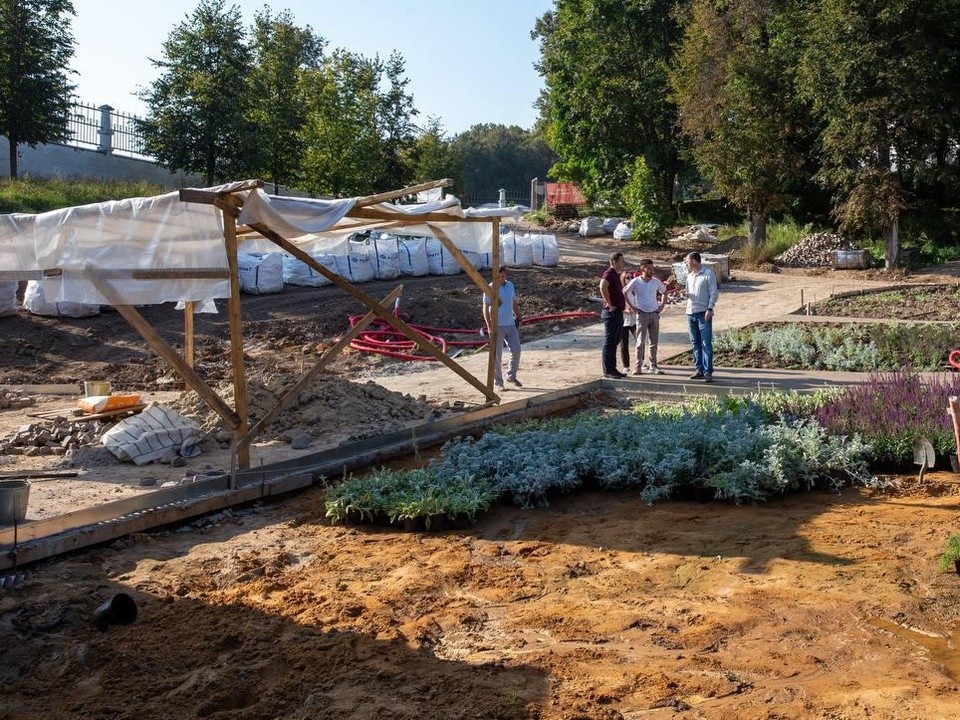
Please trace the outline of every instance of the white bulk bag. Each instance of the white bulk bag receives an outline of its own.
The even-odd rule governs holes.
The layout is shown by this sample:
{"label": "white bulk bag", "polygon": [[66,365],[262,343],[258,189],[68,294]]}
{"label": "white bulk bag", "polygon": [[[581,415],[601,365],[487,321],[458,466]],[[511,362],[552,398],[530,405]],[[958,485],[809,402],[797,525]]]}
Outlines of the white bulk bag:
{"label": "white bulk bag", "polygon": [[250,294],[272,294],[281,292],[283,288],[283,253],[275,252],[266,254],[238,253],[238,269],[241,291]]}
{"label": "white bulk bag", "polygon": [[[317,287],[330,284],[330,280],[305,263],[290,255],[284,253],[283,262],[283,281],[288,284]],[[335,256],[328,253],[310,254],[317,262],[337,274],[337,264]]]}
{"label": "white bulk bag", "polygon": [[613,217],[608,217],[603,220],[602,225],[603,230],[605,234],[613,234],[616,228],[625,218]]}
{"label": "white bulk bag", "polygon": [[529,237],[531,248],[533,266],[556,267],[559,263],[559,249],[556,236],[552,234],[536,234]]}
{"label": "white bulk bag", "polygon": [[401,272],[400,265],[398,240],[396,236],[388,235],[381,235],[377,237],[371,237],[368,243],[368,251],[375,278],[383,280],[394,279],[400,276]]}
{"label": "white bulk bag", "polygon": [[618,224],[613,232],[614,239],[621,240],[628,240],[632,239],[633,233],[632,225],[630,221],[623,221]]}
{"label": "white bulk bag", "polygon": [[11,316],[17,314],[17,308],[16,297],[18,286],[16,281],[11,283],[0,283],[0,317]]}
{"label": "white bulk bag", "polygon": [[579,231],[579,235],[583,237],[588,237],[604,235],[603,223],[599,217],[589,216],[581,220]]}
{"label": "white bulk bag", "polygon": [[533,264],[533,248],[532,244],[528,238],[520,237],[511,232],[506,234],[501,240],[501,260],[502,264],[508,267],[531,267]]}
{"label": "white bulk bag", "polygon": [[24,307],[33,314],[44,316],[81,318],[99,315],[101,307],[97,304],[85,304],[70,302],[58,302],[50,303],[44,298],[43,281],[32,280],[27,283],[24,299]]}
{"label": "white bulk bag", "polygon": [[445,246],[436,239],[428,238],[426,242],[426,252],[428,261],[429,271],[430,275],[455,275],[460,273],[461,269],[458,262]]}
{"label": "white bulk bag", "polygon": [[462,253],[473,268],[479,270],[484,269],[484,254],[477,252],[467,250],[463,250]]}
{"label": "white bulk bag", "polygon": [[426,238],[408,237],[399,237],[398,242],[399,264],[402,275],[423,276],[430,274],[430,270],[426,248]]}
{"label": "white bulk bag", "polygon": [[367,246],[364,242],[351,240],[347,244],[347,255],[336,254],[336,261],[337,273],[348,280],[354,283],[368,282],[374,279],[374,271]]}

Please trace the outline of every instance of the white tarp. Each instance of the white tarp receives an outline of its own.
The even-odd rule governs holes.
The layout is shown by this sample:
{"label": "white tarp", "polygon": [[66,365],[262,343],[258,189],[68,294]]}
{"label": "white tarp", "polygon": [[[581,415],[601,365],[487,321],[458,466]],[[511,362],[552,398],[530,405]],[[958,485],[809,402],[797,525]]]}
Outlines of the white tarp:
{"label": "white tarp", "polygon": [[101,443],[119,459],[132,462],[139,466],[166,458],[175,454],[188,458],[199,455],[204,434],[196,422],[181,415],[163,404],[152,404],[141,413],[119,421],[101,437]]}
{"label": "white tarp", "polygon": [[13,213],[15,214],[0,215],[0,271],[34,272],[41,270],[37,260],[34,239],[35,215]]}

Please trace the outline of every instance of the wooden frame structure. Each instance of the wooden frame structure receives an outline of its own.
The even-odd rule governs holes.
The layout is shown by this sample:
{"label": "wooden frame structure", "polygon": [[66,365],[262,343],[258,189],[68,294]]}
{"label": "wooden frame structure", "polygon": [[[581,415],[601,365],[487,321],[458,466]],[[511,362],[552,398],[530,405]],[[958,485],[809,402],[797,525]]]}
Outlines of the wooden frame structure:
{"label": "wooden frame structure", "polygon": [[[500,398],[493,390],[495,347],[500,339],[492,328],[485,383],[473,375],[387,309],[402,291],[402,284],[378,301],[338,274],[334,273],[267,225],[259,223],[238,227],[237,219],[243,206],[243,194],[263,187],[261,180],[248,180],[210,189],[184,189],[179,192],[180,201],[213,205],[222,212],[228,270],[180,269],[140,270],[125,274],[121,271],[98,272],[92,268],[83,274],[117,311],[208,406],[218,414],[233,433],[233,461],[241,470],[250,467],[250,444],[346,346],[375,319],[381,319],[417,345],[423,352],[439,361],[484,395],[487,404],[498,403]],[[250,426],[246,393],[246,374],[243,358],[243,333],[238,266],[239,236],[255,232],[303,262],[364,305],[367,311],[361,320],[319,358],[258,422]],[[133,305],[127,304],[111,282],[112,277],[146,278],[229,278],[228,319],[235,406],[231,409],[194,370],[193,302],[186,302],[185,309],[183,357],[162,337]],[[495,317],[500,302],[497,282],[488,283],[467,259],[438,223],[465,222],[492,223],[492,277],[496,279],[500,264],[499,216],[464,218],[438,213],[426,213],[401,219],[376,207],[380,203],[424,190],[451,185],[449,178],[358,199],[345,217],[368,222],[357,224],[358,230],[365,224],[394,227],[409,225],[426,225],[483,293],[491,297]],[[53,270],[43,274],[54,275],[59,271]]]}

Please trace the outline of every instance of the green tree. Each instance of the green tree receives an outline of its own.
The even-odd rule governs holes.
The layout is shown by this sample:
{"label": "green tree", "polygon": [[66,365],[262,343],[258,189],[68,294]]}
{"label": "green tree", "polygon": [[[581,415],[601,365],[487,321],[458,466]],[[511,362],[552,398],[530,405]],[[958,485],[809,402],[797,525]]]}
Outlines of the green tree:
{"label": "green tree", "polygon": [[404,152],[403,163],[410,170],[412,183],[418,183],[445,178],[452,178],[459,175],[459,168],[455,160],[440,119],[429,117],[425,127],[419,130],[413,142]]}
{"label": "green tree", "polygon": [[742,0],[730,3],[716,3],[711,0],[694,1],[671,76],[672,96],[678,107],[681,128],[690,139],[692,155],[700,172],[729,200],[746,211],[749,219],[749,242],[757,246],[765,241],[767,219],[772,212],[784,207],[786,195],[804,164],[802,139],[806,115],[794,100],[792,71],[796,66],[795,32],[787,0]]}
{"label": "green tree", "polygon": [[303,152],[302,130],[306,123],[307,113],[304,97],[302,74],[305,69],[317,69],[321,63],[325,41],[313,33],[310,27],[298,28],[288,10],[274,16],[268,6],[255,16],[252,32],[254,64],[249,76],[250,118],[257,129],[257,166],[261,169],[256,173],[274,184],[274,192],[279,192],[279,185],[288,183],[300,174],[300,162]]}
{"label": "green tree", "polygon": [[383,78],[380,84],[387,86],[379,91],[379,109],[378,118],[381,126],[382,146],[382,172],[379,190],[383,191],[400,188],[408,184],[412,172],[402,158],[415,140],[417,132],[412,120],[418,113],[414,106],[413,97],[407,93],[408,80],[405,76],[405,61],[399,53],[393,52],[383,66]]}
{"label": "green tree", "polygon": [[450,151],[453,157],[455,188],[458,195],[472,202],[497,199],[499,189],[505,189],[513,198],[527,198],[530,182],[534,177],[545,178],[556,157],[544,140],[532,132],[516,126],[506,126],[498,124],[478,124],[454,137],[450,145]]}
{"label": "green tree", "polygon": [[636,160],[632,173],[625,186],[622,195],[623,203],[630,215],[633,228],[633,240],[648,244],[658,244],[663,242],[666,231],[667,221],[662,205],[658,200],[654,176],[641,155]]}
{"label": "green tree", "polygon": [[74,41],[71,32],[71,17],[75,14],[72,3],[67,0],[0,0],[0,132],[6,136],[9,144],[9,172],[11,179],[18,176],[17,149],[22,143],[34,148],[36,144],[69,139],[67,124],[74,86],[70,83],[68,65],[73,55]]}
{"label": "green tree", "polygon": [[251,149],[254,145],[253,125],[250,121],[248,85],[252,56],[237,5],[226,9],[224,0],[201,0],[194,12],[172,30],[162,47],[162,59],[151,61],[163,73],[140,94],[148,107],[148,115],[143,125],[147,149],[163,164],[174,170],[184,170],[204,175],[207,183],[240,177],[255,169]]}
{"label": "green tree", "polygon": [[548,143],[562,158],[550,174],[558,179],[578,182],[590,200],[617,202],[638,156],[643,156],[656,177],[659,201],[669,206],[673,199],[674,181],[680,166],[679,151],[681,144],[676,127],[676,111],[668,96],[668,68],[680,31],[675,12],[680,0],[556,0],[555,9],[539,17],[532,35],[540,40],[541,57],[538,67],[547,87],[539,102],[541,114],[546,120]]}
{"label": "green tree", "polygon": [[834,214],[847,232],[880,232],[885,240],[887,268],[896,266],[899,258],[899,225],[903,213],[913,202],[911,187],[916,180],[944,166],[957,137],[960,97],[957,54],[960,47],[960,17],[954,0],[819,0],[812,2],[806,15],[806,41],[801,64],[800,87],[823,126],[819,139],[822,164],[821,178],[835,193]]}

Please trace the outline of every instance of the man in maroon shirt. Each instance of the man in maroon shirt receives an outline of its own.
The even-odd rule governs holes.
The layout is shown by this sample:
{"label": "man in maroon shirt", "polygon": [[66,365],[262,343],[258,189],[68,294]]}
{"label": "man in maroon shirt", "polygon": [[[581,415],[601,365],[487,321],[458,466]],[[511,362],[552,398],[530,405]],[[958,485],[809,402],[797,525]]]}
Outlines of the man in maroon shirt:
{"label": "man in maroon shirt", "polygon": [[608,268],[604,271],[600,283],[600,292],[603,299],[603,308],[601,312],[601,319],[604,325],[604,337],[602,353],[602,365],[604,377],[609,378],[623,378],[627,376],[618,370],[616,364],[616,352],[622,332],[625,303],[621,278],[624,266],[624,260],[623,253],[617,252],[611,255]]}

